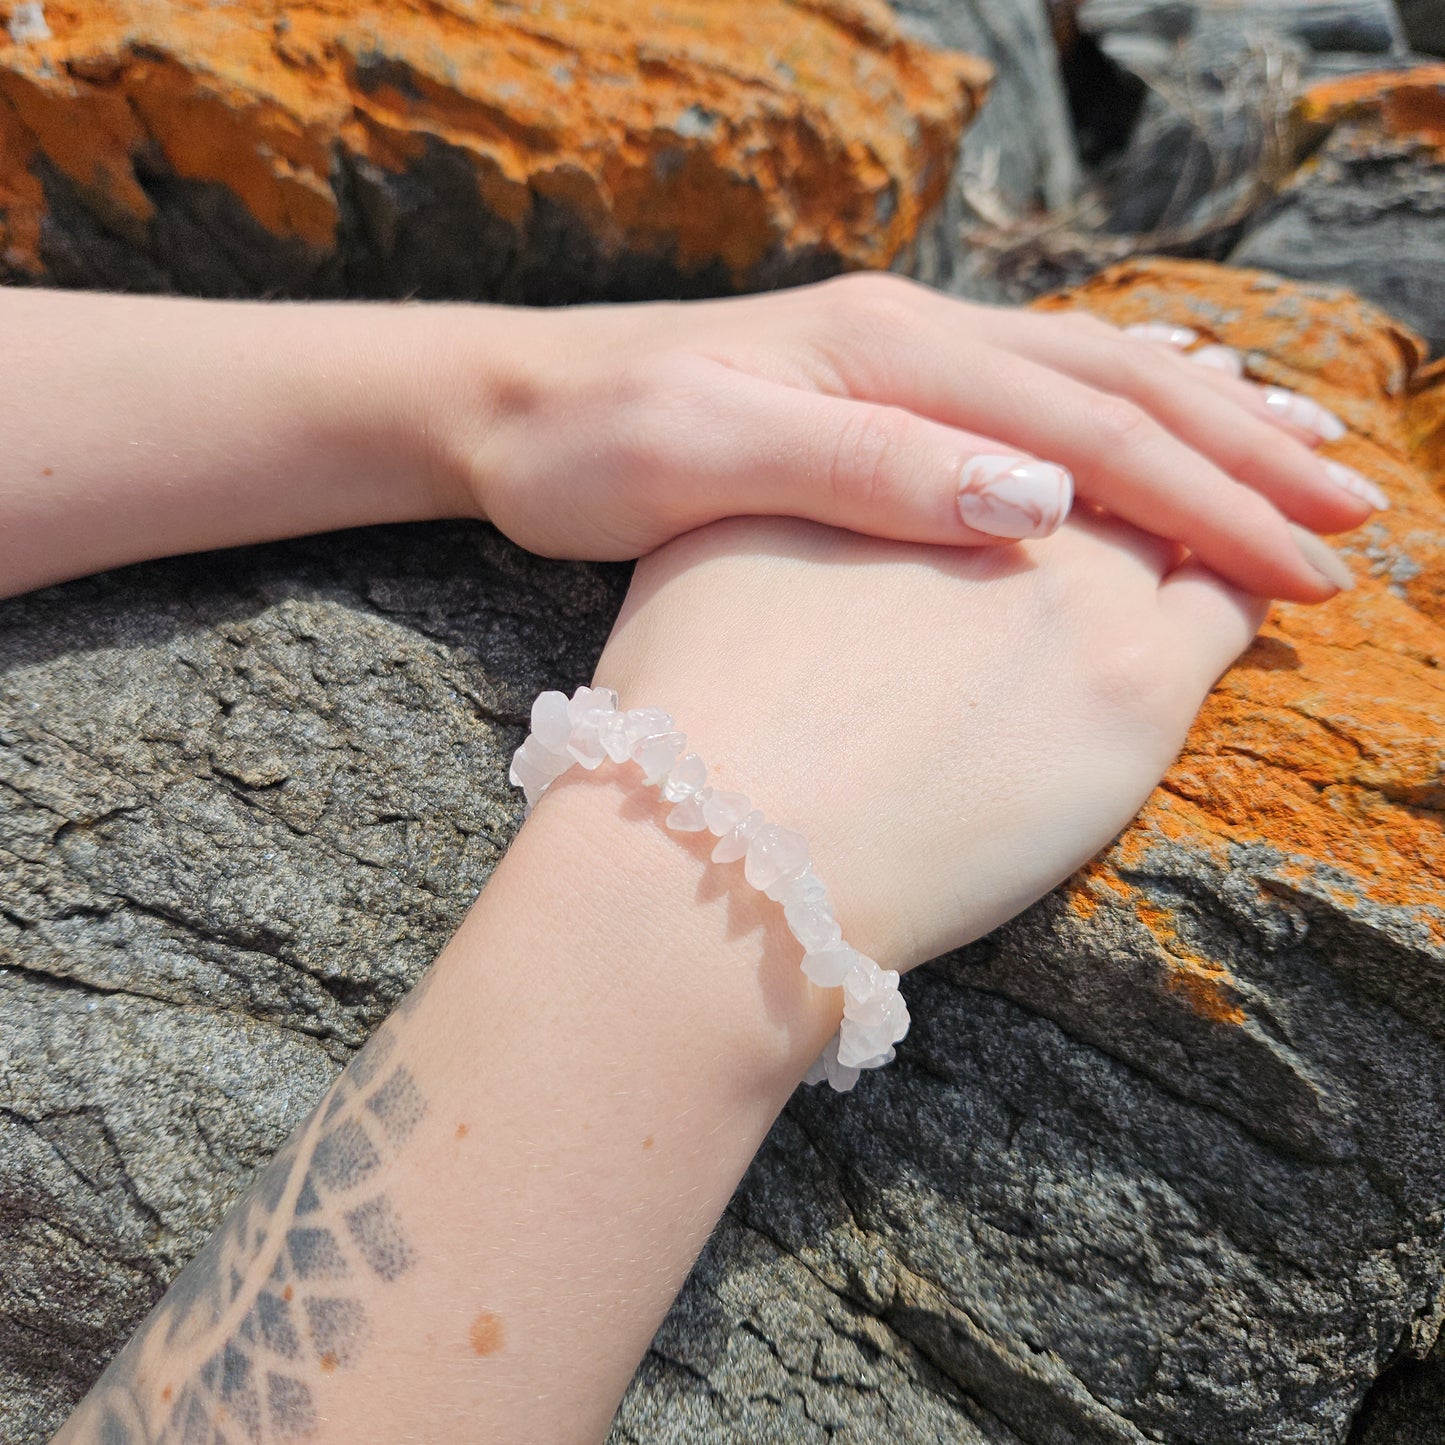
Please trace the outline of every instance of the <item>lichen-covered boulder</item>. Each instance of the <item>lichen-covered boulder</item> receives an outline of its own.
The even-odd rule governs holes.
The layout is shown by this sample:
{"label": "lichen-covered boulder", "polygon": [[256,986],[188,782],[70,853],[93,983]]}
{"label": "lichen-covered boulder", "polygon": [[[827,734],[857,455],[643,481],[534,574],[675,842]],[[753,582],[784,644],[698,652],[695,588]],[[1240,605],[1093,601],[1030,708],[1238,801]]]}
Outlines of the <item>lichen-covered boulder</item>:
{"label": "lichen-covered boulder", "polygon": [[1428,65],[1409,70],[1374,72],[1322,83],[1301,95],[1294,116],[1310,156],[1280,194],[1251,220],[1230,258],[1236,264],[1265,267],[1295,278],[1318,281],[1346,277],[1351,287],[1418,330],[1437,351],[1445,346],[1445,290],[1439,282],[1445,252],[1445,65]]}
{"label": "lichen-covered boulder", "polygon": [[11,28],[20,40],[0,40],[0,262],[8,278],[205,294],[416,295],[540,301],[735,290],[892,262],[943,194],[960,132],[984,96],[988,66],[904,39],[882,0],[614,0],[606,5],[404,4],[100,0],[82,5],[51,4],[42,30]]}
{"label": "lichen-covered boulder", "polygon": [[[1204,709],[1179,760],[1126,835],[1071,883],[989,938],[905,981],[915,1024],[895,1066],[847,1099],[800,1093],[779,1123],[644,1364],[617,1424],[614,1441],[848,1440],[1310,1445],[1345,1442],[1360,1404],[1392,1361],[1428,1355],[1445,1313],[1445,611],[1445,511],[1436,481],[1445,449],[1445,376],[1407,331],[1345,292],[1199,264],[1127,264],[1049,305],[1086,307],[1114,321],[1175,320],[1248,352],[1255,375],[1319,395],[1352,424],[1338,452],[1385,484],[1394,509],[1344,542],[1361,584],[1324,608],[1282,607]],[[1421,1364],[1376,1412],[1396,1433],[1370,1434],[1369,1443],[1438,1441],[1440,1384]]]}
{"label": "lichen-covered boulder", "polygon": [[[1436,482],[1445,463],[1445,380],[1406,330],[1345,293],[1197,264],[1134,263],[1061,300],[1119,320],[1179,320],[1248,352],[1256,375],[1317,394],[1352,425],[1338,453],[1385,485],[1395,507],[1344,542],[1361,585],[1322,608],[1283,607],[1204,709],[1182,756],[1135,824],[1099,861],[1002,931],[904,981],[916,1023],[896,1063],[847,1096],[801,1090],[775,1128],[640,1369],[613,1428],[617,1445],[1119,1442],[1123,1445],[1326,1445],[1344,1440],[1362,1399],[1393,1360],[1427,1356],[1445,1311],[1445,757],[1445,512]],[[130,568],[0,605],[0,1439],[42,1442],[244,1186],[437,950],[489,873],[520,818],[504,769],[536,689],[584,681],[622,595],[626,569],[540,561],[477,525],[380,529]],[[1428,1388],[1377,1397],[1375,1445],[1412,1445]]]}

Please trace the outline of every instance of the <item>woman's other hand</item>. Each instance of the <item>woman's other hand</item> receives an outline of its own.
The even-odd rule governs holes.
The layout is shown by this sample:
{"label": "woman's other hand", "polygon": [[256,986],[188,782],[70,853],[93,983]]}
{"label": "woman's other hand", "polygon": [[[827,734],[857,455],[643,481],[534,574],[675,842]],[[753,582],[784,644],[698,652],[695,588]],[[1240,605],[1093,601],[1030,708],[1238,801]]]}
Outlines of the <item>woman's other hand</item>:
{"label": "woman's other hand", "polygon": [[[603,559],[632,558],[709,521],[733,515],[793,515],[895,540],[971,546],[1045,536],[1060,526],[1074,497],[1189,549],[1218,574],[1252,594],[1319,602],[1349,583],[1346,568],[1313,533],[1353,529],[1384,501],[1369,482],[1314,451],[1345,428],[1315,402],[1191,360],[1166,333],[1132,335],[1085,314],[1047,314],[966,303],[891,275],[866,274],[772,294],[718,301],[582,307],[540,313],[448,307],[411,308],[426,326],[419,403],[449,509],[485,515],[516,541],[542,554]],[[485,386],[467,356],[479,345],[493,358]]]}

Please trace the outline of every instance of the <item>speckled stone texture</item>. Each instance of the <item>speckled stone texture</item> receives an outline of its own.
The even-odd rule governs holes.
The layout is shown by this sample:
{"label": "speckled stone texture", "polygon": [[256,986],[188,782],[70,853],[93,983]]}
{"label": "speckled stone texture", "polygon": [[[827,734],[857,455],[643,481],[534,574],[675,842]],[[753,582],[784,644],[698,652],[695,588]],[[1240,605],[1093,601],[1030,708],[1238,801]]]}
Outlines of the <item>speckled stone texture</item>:
{"label": "speckled stone texture", "polygon": [[1328,280],[1347,275],[1353,288],[1419,330],[1437,353],[1445,346],[1445,290],[1439,283],[1445,251],[1445,64],[1407,70],[1370,73],[1324,83],[1303,94],[1295,110],[1302,141],[1314,148],[1308,160],[1273,201],[1253,217],[1230,259],[1237,264],[1265,267],[1303,280]]}
{"label": "speckled stone texture", "polygon": [[141,567],[0,604],[0,1324],[0,1441],[41,1441],[262,1164],[314,1105],[346,1060],[422,972],[481,887],[522,816],[505,771],[537,691],[585,681],[624,591],[626,569],[539,562],[479,526],[375,531]]}
{"label": "speckled stone texture", "polygon": [[[1445,521],[1435,487],[1445,456],[1445,387],[1407,331],[1345,294],[1197,264],[1134,263],[1063,299],[1123,322],[1167,318],[1246,350],[1257,375],[1317,395],[1352,425],[1335,452],[1382,482],[1396,507],[1345,542],[1362,585],[1322,609],[1283,608],[1207,705],[1177,766],[1108,855],[1001,932],[904,980],[915,1024],[896,1061],[845,1096],[801,1090],[775,1128],[646,1357],[613,1425],[612,1445],[1151,1442],[1173,1445],[1324,1445],[1345,1440],[1362,1398],[1390,1363],[1429,1353],[1445,1307],[1445,782]],[[436,951],[486,878],[520,818],[505,772],[537,689],[584,682],[625,588],[626,570],[534,560],[478,525],[384,529],[133,568],[0,605],[0,1415],[0,1440],[41,1442],[244,1186]],[[1400,1363],[1372,1402],[1364,1445],[1430,1441],[1431,1365]]]}
{"label": "speckled stone texture", "polygon": [[895,6],[903,29],[933,45],[983,57],[995,71],[985,104],[965,133],[944,201],[921,228],[902,269],[942,289],[988,302],[1002,301],[1008,293],[991,274],[985,257],[958,243],[973,204],[988,204],[992,217],[1063,209],[1078,199],[1083,176],[1047,0],[898,0]]}
{"label": "speckled stone texture", "polygon": [[70,285],[224,295],[411,295],[535,302],[709,293],[811,279],[850,267],[890,265],[944,193],[959,133],[984,97],[988,66],[905,40],[882,0],[608,0],[608,4],[511,4],[504,0],[235,0],[47,0],[48,39],[0,44],[0,274]]}

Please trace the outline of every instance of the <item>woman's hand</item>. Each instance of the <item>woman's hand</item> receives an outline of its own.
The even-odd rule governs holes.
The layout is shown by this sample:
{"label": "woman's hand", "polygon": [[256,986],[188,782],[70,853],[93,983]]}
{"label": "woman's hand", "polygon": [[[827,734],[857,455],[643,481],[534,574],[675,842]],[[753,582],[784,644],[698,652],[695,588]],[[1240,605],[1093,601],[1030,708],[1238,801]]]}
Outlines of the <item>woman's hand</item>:
{"label": "woman's hand", "polygon": [[1228,353],[1205,347],[1196,365],[1168,341],[1131,336],[1084,315],[1051,315],[965,304],[889,275],[860,275],[786,292],[724,301],[538,310],[492,306],[221,302],[0,287],[0,321],[13,341],[1,358],[0,596],[157,556],[376,523],[484,515],[522,545],[546,554],[602,559],[634,557],[707,522],[736,515],[794,515],[889,538],[962,546],[1046,535],[1064,519],[1072,495],[1189,548],[1219,573],[1250,592],[1318,602],[1349,582],[1349,572],[1314,534],[1356,527],[1382,500],[1367,481],[1312,451],[1341,425],[1306,398],[1261,389],[1216,366]]}
{"label": "woman's hand", "polygon": [[[1313,534],[1358,526],[1383,499],[1367,480],[1315,454],[1313,446],[1343,434],[1342,424],[1312,401],[1188,359],[1165,331],[1135,337],[1088,316],[1036,313],[964,303],[890,275],[856,275],[791,291],[715,302],[586,307],[532,314],[447,307],[413,308],[425,324],[421,406],[452,510],[481,512],[521,545],[548,555],[602,558],[636,557],[689,529],[729,515],[793,515],[899,540],[967,546],[1049,534],[1067,515],[1071,493],[1157,535],[1182,543],[1218,573],[1251,593],[1318,602],[1348,583],[1349,572]],[[468,362],[481,348],[494,360],[490,370]]]}
{"label": "woman's hand", "polygon": [[[320,1445],[359,1441],[476,1440],[588,1445],[601,1439],[631,1375],[777,1112],[840,1023],[838,991],[812,987],[775,906],[708,861],[702,835],[664,832],[657,800],[634,797],[635,771],[573,772],[542,800],[424,984],[347,1072],[75,1413],[59,1443],[213,1436],[251,1420]],[[719,522],[645,557],[598,672],[629,703],[671,707],[722,786],[744,790],[768,816],[804,831],[850,941],[890,967],[906,967],[994,926],[1070,872],[1124,824],[1172,757],[1207,686],[1247,642],[1263,610],[1163,544],[1120,523],[1082,517],[1048,542],[1006,549],[917,548],[790,521]]]}
{"label": "woman's hand", "polygon": [[597,670],[597,683],[618,689],[622,706],[666,708],[710,769],[710,785],[744,793],[769,819],[804,833],[849,941],[887,966],[905,969],[988,932],[1069,876],[1127,824],[1174,758],[1208,689],[1250,641],[1264,615],[1263,603],[1226,585],[1180,549],[1115,521],[1079,516],[1048,542],[1003,550],[919,549],[797,522],[733,521],[704,528],[644,558]]}

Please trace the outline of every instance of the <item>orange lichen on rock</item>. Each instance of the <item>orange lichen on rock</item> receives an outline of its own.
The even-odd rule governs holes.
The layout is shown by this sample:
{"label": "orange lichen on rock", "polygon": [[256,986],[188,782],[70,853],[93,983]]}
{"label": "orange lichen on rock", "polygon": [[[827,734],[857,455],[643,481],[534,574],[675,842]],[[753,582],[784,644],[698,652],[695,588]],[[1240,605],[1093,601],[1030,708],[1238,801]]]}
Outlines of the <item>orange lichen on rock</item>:
{"label": "orange lichen on rock", "polygon": [[1173,918],[1167,910],[1141,896],[1134,902],[1136,916],[1159,942],[1171,966],[1165,980],[1168,987],[1184,995],[1194,1012],[1213,1022],[1232,1025],[1244,1024],[1246,1016],[1232,990],[1233,979],[1225,967],[1188,949],[1179,937]]}
{"label": "orange lichen on rock", "polygon": [[442,153],[471,178],[488,214],[516,227],[538,206],[559,206],[603,246],[664,254],[684,270],[719,262],[739,286],[780,250],[831,256],[838,266],[887,266],[944,192],[957,139],[985,93],[989,71],[981,61],[931,50],[904,37],[879,0],[630,0],[521,7],[498,0],[408,0],[385,6],[353,0],[248,0],[222,7],[193,0],[52,0],[45,10],[53,39],[17,44],[0,40],[0,189],[4,251],[11,269],[43,276],[44,174],[58,171],[117,234],[133,236],[153,221],[156,173],[223,187],[268,234],[324,253],[336,243],[346,177],[359,173],[403,174],[423,155]]}
{"label": "orange lichen on rock", "polygon": [[1297,101],[1296,114],[1308,126],[1333,126],[1344,120],[1367,123],[1397,138],[1418,140],[1445,153],[1445,65],[1431,65],[1403,71],[1368,72],[1320,83],[1308,89]]}
{"label": "orange lichen on rock", "polygon": [[[1277,605],[1257,641],[1206,702],[1179,759],[1130,830],[1072,886],[1069,899],[1077,913],[1099,904],[1103,876],[1140,876],[1160,847],[1179,848],[1226,869],[1236,845],[1262,845],[1277,859],[1273,877],[1297,883],[1346,912],[1365,906],[1392,910],[1420,936],[1445,944],[1445,524],[1440,465],[1445,452],[1445,367],[1424,367],[1424,344],[1393,320],[1343,290],[1290,283],[1266,274],[1197,263],[1146,260],[1117,266],[1081,287],[1037,303],[1045,309],[1084,308],[1118,324],[1157,320],[1185,324],[1246,354],[1253,376],[1313,395],[1347,419],[1351,434],[1327,450],[1380,482],[1393,506],[1336,543],[1356,573],[1357,587],[1322,606]],[[1210,963],[1180,947],[1172,925],[1151,903],[1134,908],[1172,957],[1190,960],[1177,979],[1199,1012],[1225,1022],[1244,1018]]]}
{"label": "orange lichen on rock", "polygon": [[1192,1012],[1214,1023],[1244,1024],[1246,1017],[1235,990],[1235,981],[1225,965],[1202,956],[1181,938],[1175,918],[1170,909],[1150,897],[1119,874],[1118,865],[1128,866],[1118,854],[1089,864],[1065,885],[1064,894],[1074,913],[1082,920],[1093,920],[1105,905],[1126,907],[1153,938],[1153,954],[1162,967],[1163,987],[1182,998]]}

